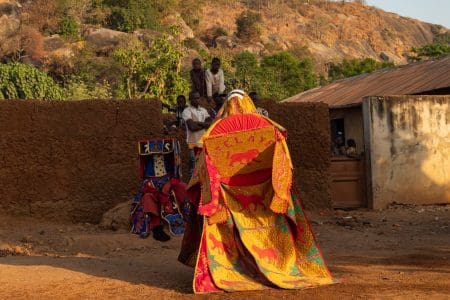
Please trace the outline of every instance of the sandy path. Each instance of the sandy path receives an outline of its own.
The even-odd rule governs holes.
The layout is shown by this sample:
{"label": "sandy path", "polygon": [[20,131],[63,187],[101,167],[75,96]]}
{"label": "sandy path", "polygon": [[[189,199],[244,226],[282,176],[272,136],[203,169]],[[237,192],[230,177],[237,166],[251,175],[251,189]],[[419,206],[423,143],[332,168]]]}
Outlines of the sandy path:
{"label": "sandy path", "polygon": [[[16,219],[0,217],[0,299],[136,299],[144,297],[153,297],[157,299],[190,298],[206,298],[193,295],[191,290],[192,270],[180,264],[176,260],[181,238],[173,238],[169,243],[159,243],[150,238],[143,240],[124,232],[103,231],[92,225],[66,225],[47,223],[31,219]],[[326,212],[312,215],[313,225],[322,249],[332,272],[342,280],[342,284],[300,291],[271,290],[260,292],[255,292],[211,295],[208,299],[224,298],[231,299],[297,299],[301,298],[328,299],[370,298],[375,299],[450,299],[450,207],[435,206],[423,208],[417,207],[397,207],[381,212],[354,211],[350,212]]]}

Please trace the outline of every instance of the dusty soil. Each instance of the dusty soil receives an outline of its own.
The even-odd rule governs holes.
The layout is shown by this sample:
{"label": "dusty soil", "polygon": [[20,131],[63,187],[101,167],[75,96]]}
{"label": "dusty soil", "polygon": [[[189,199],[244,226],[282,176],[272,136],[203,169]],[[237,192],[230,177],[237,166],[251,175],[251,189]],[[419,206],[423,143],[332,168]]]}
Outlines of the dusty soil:
{"label": "dusty soil", "polygon": [[[168,243],[155,242],[152,238],[142,239],[128,233],[101,230],[97,225],[85,224],[67,225],[1,216],[0,224],[0,299],[22,299],[27,298],[50,299],[90,299],[97,298],[120,299],[135,299],[145,297],[161,299],[178,298],[207,298],[193,295],[191,285],[193,271],[176,261],[181,238],[174,238]],[[320,299],[378,298],[391,299],[450,299],[450,206],[415,207],[411,206],[394,206],[384,211],[323,211],[310,214],[317,237],[331,270],[343,282],[336,285],[299,291],[271,290],[267,291],[212,295],[207,299],[281,299],[307,298]]]}

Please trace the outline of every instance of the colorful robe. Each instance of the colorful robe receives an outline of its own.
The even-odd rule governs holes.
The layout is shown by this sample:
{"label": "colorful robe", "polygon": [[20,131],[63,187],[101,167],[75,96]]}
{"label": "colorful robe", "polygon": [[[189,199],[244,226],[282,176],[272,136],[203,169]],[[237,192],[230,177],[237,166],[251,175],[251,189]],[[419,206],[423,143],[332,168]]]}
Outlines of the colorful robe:
{"label": "colorful robe", "polygon": [[292,193],[292,165],[286,142],[285,131],[282,127],[268,119],[257,114],[253,105],[246,96],[242,99],[230,99],[221,112],[222,118],[217,120],[203,137],[204,151],[199,155],[193,177],[189,185],[188,193],[194,208],[188,221],[179,260],[187,265],[195,267],[193,286],[195,293],[204,293],[226,291],[258,290],[273,287],[288,289],[298,289],[334,283],[334,281],[325,264],[298,199]]}

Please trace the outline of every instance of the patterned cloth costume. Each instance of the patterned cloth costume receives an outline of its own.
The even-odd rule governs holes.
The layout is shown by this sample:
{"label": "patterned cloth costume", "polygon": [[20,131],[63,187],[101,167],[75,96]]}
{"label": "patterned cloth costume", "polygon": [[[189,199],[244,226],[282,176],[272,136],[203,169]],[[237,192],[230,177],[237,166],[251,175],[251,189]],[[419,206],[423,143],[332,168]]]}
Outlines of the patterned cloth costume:
{"label": "patterned cloth costume", "polygon": [[241,91],[233,91],[216,120],[203,137],[203,152],[199,155],[193,177],[189,184],[188,195],[192,203],[192,210],[188,220],[179,260],[184,264],[195,267],[193,286],[195,293],[254,290],[276,287],[287,289],[299,289],[334,283],[333,279],[326,266],[298,200],[291,194],[292,178],[292,166],[284,129],[269,119],[259,115],[249,97]]}
{"label": "patterned cloth costume", "polygon": [[139,142],[140,173],[143,182],[133,202],[133,209],[131,214],[132,228],[133,233],[138,234],[142,237],[147,237],[151,231],[162,227],[162,220],[166,221],[169,226],[169,231],[174,235],[180,235],[184,233],[185,222],[184,217],[188,209],[188,202],[184,201],[186,197],[186,186],[180,179],[181,176],[179,152],[179,144],[176,140],[170,139],[162,140],[147,140]]}

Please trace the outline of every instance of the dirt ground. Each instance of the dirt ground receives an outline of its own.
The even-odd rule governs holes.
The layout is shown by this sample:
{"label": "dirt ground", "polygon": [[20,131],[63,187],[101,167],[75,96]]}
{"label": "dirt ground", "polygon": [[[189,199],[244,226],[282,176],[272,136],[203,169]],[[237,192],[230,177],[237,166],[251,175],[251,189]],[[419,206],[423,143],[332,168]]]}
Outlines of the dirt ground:
{"label": "dirt ground", "polygon": [[404,206],[396,205],[384,211],[326,211],[310,213],[311,221],[324,255],[331,270],[342,282],[336,285],[298,291],[274,290],[228,294],[224,293],[206,296],[192,294],[192,282],[193,270],[178,263],[176,259],[182,238],[174,238],[166,243],[155,242],[152,238],[142,239],[123,231],[108,231],[91,224],[65,225],[41,221],[0,216],[0,299],[136,299],[145,297],[149,299],[175,299],[184,298],[219,299],[359,299],[450,299],[450,206]]}

